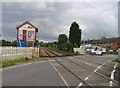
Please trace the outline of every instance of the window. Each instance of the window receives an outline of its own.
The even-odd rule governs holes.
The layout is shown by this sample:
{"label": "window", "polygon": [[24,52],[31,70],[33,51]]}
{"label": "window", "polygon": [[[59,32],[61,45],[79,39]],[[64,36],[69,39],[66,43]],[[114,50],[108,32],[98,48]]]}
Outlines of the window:
{"label": "window", "polygon": [[23,36],[26,36],[26,30],[23,30]]}
{"label": "window", "polygon": [[34,31],[28,31],[28,38],[33,39],[34,37]]}
{"label": "window", "polygon": [[18,38],[21,39],[22,39],[22,30],[19,30],[19,33]]}

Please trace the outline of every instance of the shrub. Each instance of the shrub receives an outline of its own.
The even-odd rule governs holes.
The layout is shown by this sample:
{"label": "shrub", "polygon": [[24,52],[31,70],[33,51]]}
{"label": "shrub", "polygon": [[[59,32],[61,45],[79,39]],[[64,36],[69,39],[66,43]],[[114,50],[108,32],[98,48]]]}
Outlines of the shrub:
{"label": "shrub", "polygon": [[25,60],[29,60],[29,58],[27,57],[25,57]]}

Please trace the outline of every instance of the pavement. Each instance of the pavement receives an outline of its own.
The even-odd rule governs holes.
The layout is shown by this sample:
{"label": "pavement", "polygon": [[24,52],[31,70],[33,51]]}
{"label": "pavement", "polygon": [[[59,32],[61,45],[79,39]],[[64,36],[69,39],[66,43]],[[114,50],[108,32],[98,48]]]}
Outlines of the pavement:
{"label": "pavement", "polygon": [[[79,56],[60,57],[52,58],[46,58],[50,60],[39,60],[35,62],[27,63],[24,65],[16,66],[5,68],[2,71],[2,85],[5,86],[73,86],[77,87],[84,86],[84,84],[83,84],[77,79],[68,71],[55,61],[54,59],[56,59],[60,62],[66,67],[70,69],[73,73],[83,80],[88,84],[92,86],[118,86],[118,84],[116,82],[109,80],[109,78],[114,80],[116,75],[118,76],[114,67],[115,67],[116,63],[112,63],[111,60],[117,57],[117,55],[105,55],[101,56],[91,55],[81,55]],[[71,61],[77,63],[78,65],[75,64],[70,62]],[[117,79],[114,81],[118,81]],[[104,76],[106,77],[103,77]]]}

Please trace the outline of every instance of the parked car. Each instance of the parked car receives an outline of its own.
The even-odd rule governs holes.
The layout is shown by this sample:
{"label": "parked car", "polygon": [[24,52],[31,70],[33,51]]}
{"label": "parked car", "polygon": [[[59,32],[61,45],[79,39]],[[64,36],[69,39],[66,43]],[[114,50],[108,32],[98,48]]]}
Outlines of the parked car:
{"label": "parked car", "polygon": [[90,47],[86,49],[86,53],[93,55],[101,55],[102,57],[103,52],[102,47],[96,46],[90,46]]}
{"label": "parked car", "polygon": [[90,47],[92,46],[88,47],[85,49],[86,53],[90,54],[92,47]]}
{"label": "parked car", "polygon": [[102,48],[98,46],[93,46],[93,50],[92,48],[90,54],[99,55],[103,56],[102,55]]}

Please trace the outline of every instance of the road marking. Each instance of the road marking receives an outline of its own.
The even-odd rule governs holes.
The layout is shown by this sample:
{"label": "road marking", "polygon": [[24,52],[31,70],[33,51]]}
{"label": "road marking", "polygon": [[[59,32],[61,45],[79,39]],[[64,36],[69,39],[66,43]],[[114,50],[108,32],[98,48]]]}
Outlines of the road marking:
{"label": "road marking", "polygon": [[97,69],[94,70],[94,72],[97,72],[98,68],[99,69],[107,63],[113,61],[111,60],[106,61],[108,62],[101,64],[103,65],[98,66]]}
{"label": "road marking", "polygon": [[86,77],[85,80],[86,80],[90,77]]}
{"label": "road marking", "polygon": [[[102,66],[106,64],[106,63],[103,64],[97,67],[97,70],[96,68],[92,74],[95,72],[97,72],[98,69],[102,67]],[[85,81],[88,80],[91,75],[88,76],[84,79]],[[75,87],[78,88],[83,85],[81,84],[81,82],[78,86],[79,87]]]}
{"label": "road marking", "polygon": [[[24,64],[13,66],[1,69],[0,70],[5,70],[14,68],[24,66],[32,64],[35,64],[47,62],[48,61],[39,61],[37,62],[32,62]],[[53,60],[52,60],[50,61],[55,61]]]}
{"label": "road marking", "polygon": [[[112,72],[111,73],[111,77],[110,78],[114,80],[114,76],[115,70],[118,64],[117,62],[114,66],[114,68]],[[113,86],[113,81],[110,81],[110,86]]]}
{"label": "road marking", "polygon": [[70,57],[68,58],[72,58],[74,57]]}
{"label": "road marking", "polygon": [[[85,80],[85,81],[88,80],[91,75],[90,75],[86,77]],[[81,83],[75,88],[80,88],[78,87],[82,86],[82,83]]]}
{"label": "road marking", "polygon": [[[112,61],[114,59],[110,59],[112,60],[109,60],[101,65],[97,67],[97,70],[96,68],[92,74],[94,74],[95,71],[96,73],[98,69],[99,69],[107,63]],[[85,81],[88,80],[91,75],[88,76],[84,79]],[[78,87],[82,86],[82,83],[78,83],[80,84],[75,88],[80,88]],[[92,66],[92,65],[88,63],[84,63],[91,66]]]}
{"label": "road marking", "polygon": [[84,63],[90,66],[93,66],[89,63]]}
{"label": "road marking", "polygon": [[95,72],[99,69],[104,65],[107,63],[103,63],[103,64],[97,67],[97,69],[95,69]]}
{"label": "road marking", "polygon": [[78,87],[82,86],[82,83],[81,83],[75,88],[80,88]]}
{"label": "road marking", "polygon": [[69,85],[68,84],[61,74],[53,64],[49,59],[49,61],[50,63],[58,74],[63,81],[65,85],[69,88]]}

